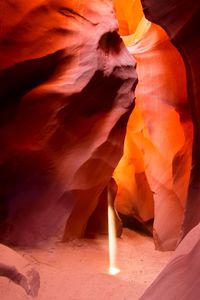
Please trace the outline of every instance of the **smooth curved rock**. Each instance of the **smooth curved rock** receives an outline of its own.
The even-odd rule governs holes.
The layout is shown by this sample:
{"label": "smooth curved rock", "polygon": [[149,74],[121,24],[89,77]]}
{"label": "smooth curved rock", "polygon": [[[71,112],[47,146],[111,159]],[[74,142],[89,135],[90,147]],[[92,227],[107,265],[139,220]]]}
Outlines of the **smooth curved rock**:
{"label": "smooth curved rock", "polygon": [[174,0],[169,1],[141,0],[146,17],[151,21],[161,25],[168,33],[171,39],[182,55],[186,66],[187,76],[188,97],[194,126],[194,137],[192,161],[192,165],[189,190],[182,230],[181,237],[184,237],[193,227],[199,223],[200,219],[200,207],[199,203],[200,193],[200,155],[199,157],[200,149],[200,53],[199,49],[200,41],[200,31],[199,27],[200,13],[200,2],[195,0],[188,1]]}
{"label": "smooth curved rock", "polygon": [[137,79],[134,66],[135,62],[128,52],[117,33],[118,26],[113,9],[112,1],[106,0],[85,1],[51,0],[44,2],[40,0],[30,2],[19,0],[14,2],[3,0],[1,4],[0,61],[0,189],[0,218],[1,228],[0,237],[4,242],[31,245],[54,235],[59,235],[61,239],[65,228],[64,240],[83,237],[88,220],[98,205],[100,195],[107,185],[122,154],[127,121],[134,105],[133,92]]}
{"label": "smooth curved rock", "polygon": [[137,62],[137,69],[139,82],[136,91],[136,106],[129,120],[125,143],[124,154],[114,173],[115,178],[119,187],[116,202],[117,210],[125,216],[135,218],[144,225],[154,218],[153,231],[156,248],[162,250],[174,250],[179,238],[188,188],[191,165],[191,159],[193,128],[187,94],[187,86],[185,66],[179,51],[174,47],[165,31],[159,26],[154,24],[143,18],[140,22],[136,31],[131,35],[123,37],[129,51],[135,58]]}
{"label": "smooth curved rock", "polygon": [[32,266],[23,258],[17,253],[9,248],[3,245],[0,245],[0,276],[6,277],[15,283],[15,284],[19,285],[26,291],[27,295],[34,297],[38,296],[38,292],[40,287],[40,277],[38,272],[32,268]]}
{"label": "smooth curved rock", "polygon": [[199,258],[200,246],[200,224],[188,233],[188,234],[183,240],[177,248],[174,256],[168,265],[164,269],[150,287],[146,291],[140,300],[159,300],[157,299],[168,300],[180,299],[183,300],[196,300],[199,298],[200,290],[200,262]]}
{"label": "smooth curved rock", "polygon": [[114,4],[115,10],[119,24],[119,31],[120,35],[125,36],[127,36],[134,33],[137,29],[139,23],[143,16],[142,6],[140,0],[126,0],[126,2],[125,2],[121,0],[113,0]]}

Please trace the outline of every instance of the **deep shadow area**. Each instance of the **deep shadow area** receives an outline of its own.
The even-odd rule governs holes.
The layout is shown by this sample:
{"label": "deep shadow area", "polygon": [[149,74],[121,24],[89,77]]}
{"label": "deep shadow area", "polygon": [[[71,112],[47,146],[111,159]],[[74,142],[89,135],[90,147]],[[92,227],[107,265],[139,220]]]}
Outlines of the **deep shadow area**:
{"label": "deep shadow area", "polygon": [[29,60],[15,64],[15,65],[1,71],[0,72],[0,126],[2,126],[10,121],[14,118],[17,108],[23,96],[25,95],[33,89],[49,79],[55,71],[63,57],[64,51],[60,50],[56,52],[40,58]]}
{"label": "deep shadow area", "polygon": [[122,221],[123,225],[123,227],[128,228],[137,232],[141,234],[146,235],[152,237],[153,237],[153,219],[148,221],[149,222],[141,222],[132,216],[124,215],[120,213],[119,212],[119,216]]}

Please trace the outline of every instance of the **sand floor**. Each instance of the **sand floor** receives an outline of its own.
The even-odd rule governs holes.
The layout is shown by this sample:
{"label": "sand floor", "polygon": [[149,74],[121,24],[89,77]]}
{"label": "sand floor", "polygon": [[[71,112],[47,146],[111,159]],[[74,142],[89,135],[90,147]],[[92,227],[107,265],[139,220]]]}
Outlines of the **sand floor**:
{"label": "sand floor", "polygon": [[[18,252],[26,258],[40,274],[41,280],[41,286],[37,300],[107,300],[111,299],[116,300],[138,300],[145,290],[155,278],[170,259],[172,252],[163,252],[155,251],[152,239],[124,228],[123,237],[117,240],[118,252],[118,266],[122,272],[115,276],[108,275],[108,243],[106,237],[100,237],[94,240],[77,240],[68,244],[56,243],[51,243],[38,249],[18,250]],[[5,278],[0,277],[0,300],[29,300],[32,298],[27,296],[22,288]]]}

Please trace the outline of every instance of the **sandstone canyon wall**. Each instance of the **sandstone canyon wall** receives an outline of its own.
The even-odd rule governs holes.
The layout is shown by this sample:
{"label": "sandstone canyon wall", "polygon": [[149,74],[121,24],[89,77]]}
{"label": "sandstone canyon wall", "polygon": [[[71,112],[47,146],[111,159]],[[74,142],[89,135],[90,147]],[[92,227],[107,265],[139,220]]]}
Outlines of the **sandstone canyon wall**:
{"label": "sandstone canyon wall", "polygon": [[[174,250],[179,239],[188,189],[191,165],[191,157],[193,138],[193,127],[190,110],[190,101],[187,90],[186,68],[182,56],[173,44],[165,31],[159,26],[142,17],[135,31],[131,31],[132,25],[130,20],[134,19],[134,9],[131,17],[129,7],[124,5],[123,9],[129,11],[129,18],[124,13],[119,14],[119,20],[125,20],[118,25],[126,23],[128,29],[123,37],[129,51],[137,61],[138,83],[136,90],[136,106],[129,120],[125,142],[124,154],[114,174],[119,187],[116,202],[117,210],[127,218],[134,218],[148,227],[150,221],[154,219],[153,226],[153,234],[157,250]],[[132,1],[134,7],[139,8],[138,1]],[[121,1],[116,1],[116,6],[123,5]]]}
{"label": "sandstone canyon wall", "polygon": [[[114,13],[112,0],[88,2],[84,1],[48,1],[44,3],[39,0],[29,3],[19,0],[14,2],[2,0],[1,5],[0,80],[1,107],[0,114],[0,206],[1,240],[9,242],[27,244],[42,240],[59,233],[66,240],[83,236],[86,229],[89,234],[95,228],[93,220],[97,219],[103,223],[96,226],[96,231],[105,229],[106,189],[115,168],[122,154],[127,121],[134,105],[133,91],[137,81],[134,66],[136,57],[139,82],[136,92],[136,106],[129,120],[123,156],[114,174],[118,187],[116,207],[121,214],[138,220],[145,225],[154,219],[153,232],[156,248],[164,250],[174,249],[179,239],[184,210],[186,206],[183,230],[183,235],[198,222],[198,117],[198,74],[197,51],[190,46],[197,40],[198,29],[192,30],[197,22],[199,4],[195,2],[189,7],[186,1],[169,6],[152,1],[142,1],[144,12],[149,21],[144,18],[140,0],[127,1],[126,5],[120,0],[114,0],[115,9],[119,22],[119,31],[129,51],[124,46],[117,32],[118,24]],[[188,200],[187,195],[191,164],[191,153],[193,133],[192,121],[194,125],[193,165]],[[175,16],[178,10],[181,12],[179,18]],[[150,22],[158,23],[162,28]],[[105,217],[100,218],[101,212]]]}
{"label": "sandstone canyon wall", "polygon": [[200,167],[199,169],[200,161],[200,135],[199,131],[200,117],[200,69],[200,53],[199,48],[200,42],[199,38],[200,34],[199,26],[200,10],[200,2],[195,0],[191,1],[183,0],[185,1],[174,1],[176,0],[158,2],[153,0],[143,0],[142,3],[146,17],[151,21],[157,23],[165,29],[174,45],[175,45],[181,54],[185,64],[187,73],[187,84],[188,100],[194,127],[194,137],[192,159],[192,164],[189,189],[183,223],[181,236],[184,237],[193,227],[199,223],[200,219],[200,207],[199,203],[200,193]]}
{"label": "sandstone canyon wall", "polygon": [[[142,299],[196,299],[199,289],[198,279],[199,273],[198,263],[200,207],[199,203],[200,183],[200,67],[199,34],[200,2],[195,0],[158,0],[114,1],[119,24],[119,31],[128,49],[124,45],[118,33],[118,25],[111,0],[78,1],[62,0],[7,1],[2,0],[0,4],[1,27],[0,32],[0,239],[5,243],[32,245],[56,235],[65,241],[96,232],[105,230],[107,186],[113,184],[112,191],[114,196],[117,188],[111,179],[113,172],[118,186],[116,208],[124,216],[134,218],[146,226],[154,219],[153,230],[154,240],[158,249],[167,250],[174,249],[180,239],[186,236],[178,247],[174,257]],[[36,295],[39,287],[39,279],[36,274],[36,290],[28,286],[30,278],[24,278],[20,268],[13,269],[1,264],[0,275],[11,277],[17,272],[25,281],[19,282],[29,294]],[[139,81],[136,91],[136,105],[134,111],[134,91],[137,81],[134,58],[136,58]],[[125,145],[123,149],[126,127],[129,116]],[[178,286],[173,284],[179,276]],[[146,20],[143,16],[141,2],[143,7]],[[6,249],[2,245],[1,254]],[[188,273],[187,265],[191,266]]]}
{"label": "sandstone canyon wall", "polygon": [[128,52],[117,32],[118,24],[113,9],[112,1],[106,0],[82,1],[60,0],[50,0],[45,2],[40,0],[30,1],[19,0],[15,1],[2,0],[0,4],[0,17],[1,21],[0,40],[0,224],[0,237],[3,242],[16,244],[31,245],[56,235],[65,240],[82,237],[84,235],[88,220],[95,210],[121,156],[127,121],[134,105],[133,91],[137,81],[134,60]]}
{"label": "sandstone canyon wall", "polygon": [[173,257],[169,263],[159,275],[156,279],[139,300],[155,300],[159,299],[166,300],[172,300],[176,299],[187,300],[195,300],[199,299],[200,287],[200,262],[199,258],[200,244],[200,226],[198,225],[194,228],[193,228],[179,245],[174,253]]}
{"label": "sandstone canyon wall", "polygon": [[200,5],[199,1],[165,1],[159,2],[152,0],[143,0],[144,11],[148,19],[162,26],[168,33],[172,41],[182,55],[186,67],[187,81],[188,100],[190,107],[192,119],[194,127],[194,136],[192,158],[192,165],[189,184],[189,190],[185,208],[180,240],[182,240],[175,252],[174,257],[146,292],[141,299],[161,299],[166,300],[181,299],[186,300],[188,299],[195,300],[199,298],[200,289],[199,280],[199,252],[200,230],[199,224],[200,218],[199,191],[200,184],[199,177],[199,153],[200,148],[199,131],[200,117],[199,113],[200,109],[200,53],[199,49],[200,45],[200,31],[199,27],[200,13]]}

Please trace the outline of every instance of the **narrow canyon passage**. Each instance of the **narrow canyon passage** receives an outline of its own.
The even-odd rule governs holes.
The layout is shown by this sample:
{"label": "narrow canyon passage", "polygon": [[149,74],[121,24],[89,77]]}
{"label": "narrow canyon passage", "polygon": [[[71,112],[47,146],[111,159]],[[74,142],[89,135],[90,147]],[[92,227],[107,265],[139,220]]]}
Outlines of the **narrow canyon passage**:
{"label": "narrow canyon passage", "polygon": [[200,205],[199,201],[200,181],[200,131],[200,34],[199,30],[200,2],[195,0],[140,0],[73,0],[34,0],[29,3],[24,0],[9,1],[2,0],[0,6],[0,219],[0,300],[20,300],[34,298],[41,300],[99,300],[103,299],[130,300],[198,300],[200,271],[198,258],[200,245],[199,238]]}

